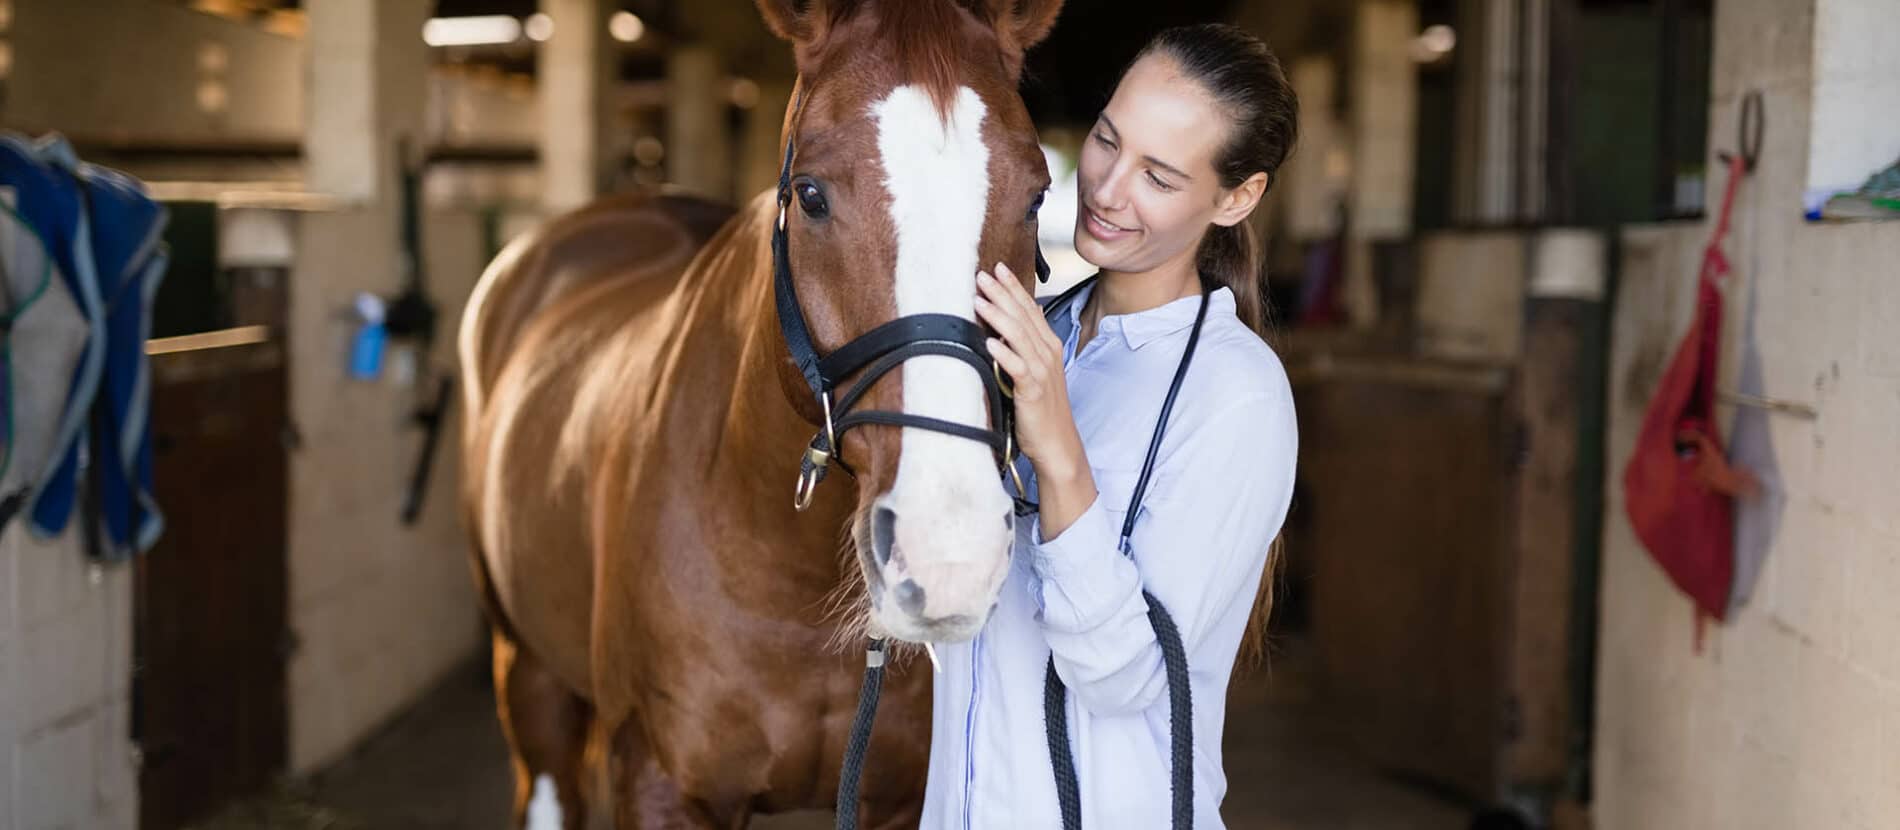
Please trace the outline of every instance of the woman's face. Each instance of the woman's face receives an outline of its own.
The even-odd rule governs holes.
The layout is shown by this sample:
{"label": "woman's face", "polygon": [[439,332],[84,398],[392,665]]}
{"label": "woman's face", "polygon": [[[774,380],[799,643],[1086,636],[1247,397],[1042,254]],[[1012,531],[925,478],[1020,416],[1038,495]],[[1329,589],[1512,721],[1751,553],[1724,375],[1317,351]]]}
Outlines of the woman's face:
{"label": "woman's face", "polygon": [[1112,98],[1085,139],[1078,170],[1078,209],[1074,243],[1078,253],[1097,267],[1118,272],[1145,273],[1183,256],[1191,258],[1210,223],[1232,225],[1250,212],[1257,193],[1236,213],[1235,199],[1246,197],[1220,185],[1213,163],[1227,136],[1229,122],[1198,83],[1181,75],[1170,58],[1152,54],[1136,62],[1122,78]]}

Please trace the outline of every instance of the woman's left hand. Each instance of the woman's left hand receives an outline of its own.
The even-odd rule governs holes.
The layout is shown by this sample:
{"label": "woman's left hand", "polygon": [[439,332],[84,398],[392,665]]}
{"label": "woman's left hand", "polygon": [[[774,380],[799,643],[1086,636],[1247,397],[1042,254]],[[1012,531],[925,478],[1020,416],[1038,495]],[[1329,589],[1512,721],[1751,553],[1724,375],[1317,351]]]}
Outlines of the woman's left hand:
{"label": "woman's left hand", "polygon": [[995,275],[980,271],[977,280],[979,293],[974,306],[979,317],[1000,335],[987,340],[988,350],[1013,382],[1016,438],[1021,451],[1034,463],[1040,478],[1067,477],[1088,468],[1070,407],[1062,359],[1063,345],[1047,323],[1041,308],[1006,265],[997,263]]}

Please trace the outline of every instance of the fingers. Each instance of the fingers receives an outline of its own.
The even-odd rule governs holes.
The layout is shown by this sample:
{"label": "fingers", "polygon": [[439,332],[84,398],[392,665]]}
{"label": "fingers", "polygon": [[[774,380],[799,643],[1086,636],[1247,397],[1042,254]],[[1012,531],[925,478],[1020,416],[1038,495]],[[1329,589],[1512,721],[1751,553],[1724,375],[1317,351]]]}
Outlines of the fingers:
{"label": "fingers", "polygon": [[1019,388],[1022,380],[1026,379],[1028,374],[1028,365],[1026,361],[1006,344],[998,338],[988,338],[986,344],[992,358],[996,360],[999,366],[1015,380]]}
{"label": "fingers", "polygon": [[1059,360],[1061,346],[1032,297],[1009,277],[1000,278],[979,271],[977,307],[980,316],[994,327],[1001,336],[1026,357],[1035,360]]}
{"label": "fingers", "polygon": [[1032,316],[1040,316],[1040,308],[1035,302],[1034,298],[1006,265],[999,261],[996,266],[996,277],[1005,289],[1005,293],[1010,300],[1014,301],[1019,309]]}
{"label": "fingers", "polygon": [[989,338],[986,342],[991,355],[998,365],[1010,378],[1013,398],[1019,403],[1019,415],[1026,412],[1020,405],[1044,400],[1049,377],[1043,363],[1025,357],[999,338]]}
{"label": "fingers", "polygon": [[1018,305],[1006,296],[1006,288],[1001,285],[1001,281],[986,273],[978,272],[979,293],[975,300],[975,309],[980,317],[994,329],[1002,339],[1021,351],[1037,348],[1040,344],[1033,338],[1033,334]]}
{"label": "fingers", "polygon": [[999,262],[996,266],[1000,283],[1005,287],[1008,297],[1015,302],[1017,307],[1026,318],[1036,323],[1029,328],[1037,334],[1043,346],[1051,356],[1058,355],[1063,351],[1061,343],[1047,324],[1042,308],[1036,301],[1034,296],[1015,276],[1006,264]]}

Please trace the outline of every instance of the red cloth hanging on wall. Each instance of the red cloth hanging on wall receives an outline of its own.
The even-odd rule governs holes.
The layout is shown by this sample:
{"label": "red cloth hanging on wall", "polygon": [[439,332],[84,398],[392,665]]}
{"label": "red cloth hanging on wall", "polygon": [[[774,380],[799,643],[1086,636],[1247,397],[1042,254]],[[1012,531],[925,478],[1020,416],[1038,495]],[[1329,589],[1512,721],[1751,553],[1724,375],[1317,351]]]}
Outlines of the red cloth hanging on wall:
{"label": "red cloth hanging on wall", "polygon": [[1719,283],[1731,270],[1721,247],[1727,231],[1736,187],[1745,172],[1739,154],[1728,165],[1729,176],[1715,229],[1705,249],[1698,285],[1695,314],[1651,400],[1634,449],[1623,471],[1626,511],[1637,536],[1676,585],[1694,601],[1698,622],[1709,617],[1721,621],[1727,612],[1734,568],[1733,539],[1733,500],[1736,493],[1748,487],[1749,475],[1728,466],[1714,414],[1716,378],[1721,339],[1722,299]]}

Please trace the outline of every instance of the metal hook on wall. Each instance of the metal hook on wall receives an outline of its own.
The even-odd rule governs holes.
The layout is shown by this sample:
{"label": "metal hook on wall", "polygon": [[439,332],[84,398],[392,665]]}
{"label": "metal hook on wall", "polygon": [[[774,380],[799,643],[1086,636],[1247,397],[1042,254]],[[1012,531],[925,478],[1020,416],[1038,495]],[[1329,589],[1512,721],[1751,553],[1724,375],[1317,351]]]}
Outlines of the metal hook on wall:
{"label": "metal hook on wall", "polygon": [[[1745,173],[1753,173],[1759,160],[1765,126],[1765,113],[1761,90],[1751,90],[1744,95],[1737,126],[1737,141]],[[1732,155],[1729,151],[1719,151],[1716,158],[1725,165],[1731,163]]]}

